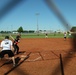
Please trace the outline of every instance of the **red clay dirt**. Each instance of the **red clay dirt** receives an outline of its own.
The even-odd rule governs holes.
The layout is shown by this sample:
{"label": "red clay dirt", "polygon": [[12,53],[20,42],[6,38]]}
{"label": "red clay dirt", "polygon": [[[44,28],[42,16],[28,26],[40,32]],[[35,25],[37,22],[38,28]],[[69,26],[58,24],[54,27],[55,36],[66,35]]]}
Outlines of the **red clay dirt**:
{"label": "red clay dirt", "polygon": [[[20,53],[22,51],[26,51],[25,53],[21,54],[20,54],[14,57],[21,57],[22,55],[24,56],[30,53],[29,57],[23,62],[18,66],[12,69],[12,64],[8,64],[4,65],[1,67],[0,68],[0,75],[62,75],[61,71],[60,60],[60,54],[62,55],[63,67],[64,71],[64,75],[76,75],[76,54],[73,50],[72,42],[71,39],[67,39],[65,42],[63,38],[31,38],[29,39],[21,39],[19,45],[20,49]],[[0,65],[4,63],[5,61],[0,60]]]}

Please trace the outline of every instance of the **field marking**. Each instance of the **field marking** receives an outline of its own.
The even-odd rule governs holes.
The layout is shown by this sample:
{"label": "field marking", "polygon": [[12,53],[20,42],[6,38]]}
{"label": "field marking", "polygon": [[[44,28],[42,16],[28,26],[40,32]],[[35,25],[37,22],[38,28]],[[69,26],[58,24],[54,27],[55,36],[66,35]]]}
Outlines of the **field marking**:
{"label": "field marking", "polygon": [[36,61],[40,59],[41,57],[41,56],[37,58],[32,61]]}
{"label": "field marking", "polygon": [[38,57],[33,60],[26,60],[29,61],[36,61],[40,59],[42,57],[40,56]]}
{"label": "field marking", "polygon": [[23,60],[29,56],[24,54],[26,54],[26,52],[24,52],[23,55],[19,56],[21,57],[21,60]]}

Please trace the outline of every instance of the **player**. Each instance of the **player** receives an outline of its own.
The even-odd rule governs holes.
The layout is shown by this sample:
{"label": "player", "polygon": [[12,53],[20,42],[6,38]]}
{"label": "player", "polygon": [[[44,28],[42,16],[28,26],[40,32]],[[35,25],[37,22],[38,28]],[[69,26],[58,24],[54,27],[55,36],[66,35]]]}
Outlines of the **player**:
{"label": "player", "polygon": [[16,38],[13,43],[14,51],[15,54],[19,54],[19,48],[18,43],[20,42],[21,34],[18,34],[16,37]]}
{"label": "player", "polygon": [[17,65],[15,63],[15,61],[14,54],[12,50],[13,50],[12,42],[13,41],[9,40],[9,36],[5,36],[5,39],[2,41],[0,47],[1,48],[0,52],[1,50],[0,55],[0,59],[4,57],[4,55],[8,54],[8,55],[12,60],[13,62],[13,66]]}
{"label": "player", "polygon": [[65,41],[67,37],[67,33],[65,31],[64,36],[64,41]]}
{"label": "player", "polygon": [[15,37],[20,39],[21,38],[21,34],[19,32],[17,36]]}
{"label": "player", "polygon": [[48,34],[46,32],[45,37],[46,38],[48,38]]}

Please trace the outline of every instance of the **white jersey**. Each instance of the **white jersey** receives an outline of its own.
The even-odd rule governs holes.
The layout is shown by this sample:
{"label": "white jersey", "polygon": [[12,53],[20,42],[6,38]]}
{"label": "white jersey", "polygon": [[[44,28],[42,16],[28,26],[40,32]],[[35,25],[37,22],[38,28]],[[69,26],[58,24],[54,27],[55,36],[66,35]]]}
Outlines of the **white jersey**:
{"label": "white jersey", "polygon": [[64,34],[64,37],[68,36],[66,35],[68,34]]}
{"label": "white jersey", "polygon": [[2,51],[5,50],[11,50],[12,42],[11,40],[6,39],[1,42],[1,46],[0,47],[4,48],[2,50]]}

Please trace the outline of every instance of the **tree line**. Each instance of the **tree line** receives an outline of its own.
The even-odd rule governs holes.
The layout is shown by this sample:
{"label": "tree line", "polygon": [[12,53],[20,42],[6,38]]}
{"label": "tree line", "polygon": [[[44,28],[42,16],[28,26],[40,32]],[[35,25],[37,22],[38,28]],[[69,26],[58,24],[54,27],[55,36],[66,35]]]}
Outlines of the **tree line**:
{"label": "tree line", "polygon": [[[23,30],[23,27],[21,25],[17,30],[11,31],[0,31],[0,33],[9,33],[13,32],[26,33],[34,33],[36,31],[32,30],[27,31],[29,30]],[[74,27],[73,27],[68,31],[75,32],[76,32],[76,26]]]}

